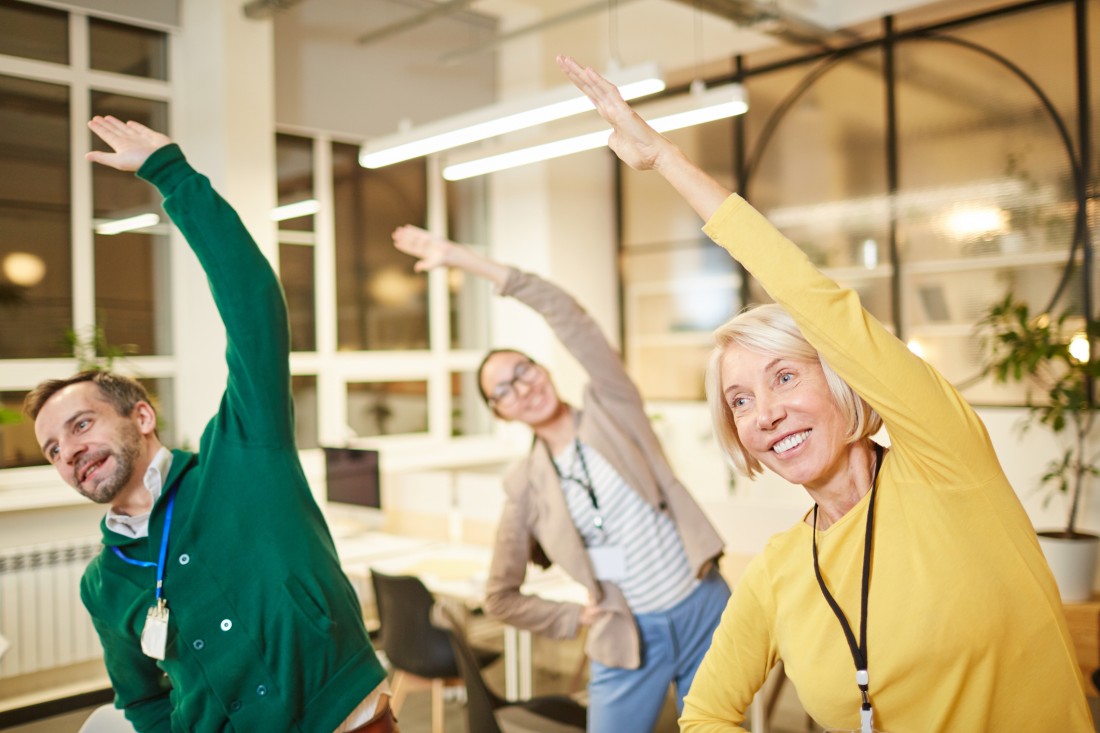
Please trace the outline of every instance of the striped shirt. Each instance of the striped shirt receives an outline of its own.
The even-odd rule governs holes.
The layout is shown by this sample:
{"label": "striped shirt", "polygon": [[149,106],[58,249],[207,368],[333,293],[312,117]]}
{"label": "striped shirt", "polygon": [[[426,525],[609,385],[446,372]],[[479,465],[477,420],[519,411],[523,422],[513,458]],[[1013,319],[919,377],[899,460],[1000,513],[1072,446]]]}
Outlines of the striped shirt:
{"label": "striped shirt", "polygon": [[[626,576],[618,584],[634,614],[667,610],[691,593],[697,582],[671,517],[647,504],[597,451],[587,444],[574,442],[561,454],[553,459],[562,478],[561,484],[571,516],[587,547],[618,546],[625,552]],[[593,486],[599,509],[595,509],[585,483]],[[603,529],[596,527],[596,516],[602,517]],[[578,445],[583,453],[583,462],[575,450]]]}

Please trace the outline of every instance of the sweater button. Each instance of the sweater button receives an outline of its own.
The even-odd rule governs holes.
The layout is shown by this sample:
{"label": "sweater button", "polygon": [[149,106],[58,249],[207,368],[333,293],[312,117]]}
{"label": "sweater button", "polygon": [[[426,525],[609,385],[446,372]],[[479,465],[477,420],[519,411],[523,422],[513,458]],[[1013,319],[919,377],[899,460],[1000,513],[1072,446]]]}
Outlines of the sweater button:
{"label": "sweater button", "polygon": [[204,647],[204,639],[196,639],[192,645],[195,650],[202,650]]}
{"label": "sweater button", "polygon": [[240,711],[243,706],[241,700],[234,700],[230,705],[230,711],[235,713]]}
{"label": "sweater button", "polygon": [[190,558],[188,554],[184,553],[179,556],[178,561],[180,565],[186,565],[190,562]]}
{"label": "sweater button", "polygon": [[229,631],[232,627],[232,621],[228,619],[223,619],[220,624],[221,631]]}
{"label": "sweater button", "polygon": [[261,684],[256,689],[256,694],[261,697],[267,695],[267,690],[266,686]]}

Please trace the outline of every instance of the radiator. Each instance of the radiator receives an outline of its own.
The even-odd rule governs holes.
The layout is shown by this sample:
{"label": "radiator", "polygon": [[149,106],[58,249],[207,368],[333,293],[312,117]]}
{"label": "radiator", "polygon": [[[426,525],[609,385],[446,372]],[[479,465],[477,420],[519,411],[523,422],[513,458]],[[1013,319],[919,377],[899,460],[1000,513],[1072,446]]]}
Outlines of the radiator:
{"label": "radiator", "polygon": [[61,667],[102,657],[102,652],[90,618],[80,601],[79,584],[81,576],[88,563],[102,548],[97,538],[84,540],[0,549],[0,632],[10,645],[0,662],[0,679]]}

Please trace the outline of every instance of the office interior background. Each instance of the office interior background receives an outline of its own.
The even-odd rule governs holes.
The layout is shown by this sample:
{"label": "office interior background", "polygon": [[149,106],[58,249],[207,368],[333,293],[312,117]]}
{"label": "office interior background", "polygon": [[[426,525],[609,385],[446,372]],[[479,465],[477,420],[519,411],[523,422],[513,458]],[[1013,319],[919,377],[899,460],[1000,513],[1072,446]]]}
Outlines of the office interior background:
{"label": "office interior background", "polygon": [[[743,85],[748,113],[671,132],[669,136],[724,183],[743,193],[835,279],[858,290],[867,308],[962,389],[986,422],[1003,465],[1038,529],[1064,524],[1064,499],[1037,490],[1045,464],[1063,449],[1047,430],[1020,432],[1025,390],[980,378],[975,323],[989,305],[1011,291],[1041,310],[1060,292],[1057,310],[1095,311],[1097,275],[1088,255],[1097,233],[1100,162],[1100,1],[1072,0],[918,2],[913,0],[250,0],[0,0],[0,633],[10,646],[0,659],[0,701],[80,685],[99,665],[95,635],[77,624],[79,564],[95,552],[101,511],[64,485],[41,456],[29,421],[17,419],[23,397],[41,379],[71,375],[84,358],[113,358],[114,367],[142,378],[156,396],[165,444],[194,448],[224,386],[224,334],[200,269],[145,183],[83,161],[94,142],[84,123],[94,113],[139,120],[170,135],[240,213],[282,279],[291,316],[293,383],[301,457],[321,502],[325,501],[323,446],[371,447],[381,453],[382,509],[329,508],[334,531],[354,525],[478,544],[490,543],[502,500],[499,475],[530,447],[527,431],[492,419],[478,395],[474,372],[488,347],[517,346],[549,366],[563,395],[577,401],[585,376],[535,315],[458,272],[413,273],[411,259],[393,250],[389,233],[401,223],[419,224],[566,286],[620,346],[674,467],[727,541],[730,558],[748,559],[809,508],[806,492],[769,474],[751,483],[729,473],[712,436],[701,385],[712,330],[746,304],[767,299],[753,281],[700,233],[700,222],[658,177],[626,170],[605,147],[455,182],[442,177],[449,161],[502,146],[495,140],[371,170],[358,165],[361,145],[564,84],[553,57],[564,52],[600,70],[655,62],[664,72],[667,99],[686,96],[691,82]],[[560,137],[568,123],[553,123],[508,136],[503,145],[534,145]],[[1079,528],[1100,532],[1100,494],[1086,493]],[[109,223],[151,213],[159,218],[138,229],[111,235]],[[306,214],[274,221],[276,206],[314,201]],[[1074,248],[1074,217],[1084,203],[1088,228]],[[1074,160],[1087,178],[1076,189]]]}

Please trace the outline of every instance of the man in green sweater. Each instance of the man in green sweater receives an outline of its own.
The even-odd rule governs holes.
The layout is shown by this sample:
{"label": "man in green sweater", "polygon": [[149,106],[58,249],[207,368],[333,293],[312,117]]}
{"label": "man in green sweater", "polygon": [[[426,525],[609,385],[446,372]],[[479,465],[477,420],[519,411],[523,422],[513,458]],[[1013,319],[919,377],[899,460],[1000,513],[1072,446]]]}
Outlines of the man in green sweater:
{"label": "man in green sweater", "polygon": [[285,303],[277,278],[235,212],[189,164],[170,139],[137,123],[96,116],[88,126],[114,150],[88,154],[90,160],[139,175],[164,195],[164,207],[202,264],[227,332],[228,384],[219,409],[203,433],[198,453],[166,449],[158,440],[155,411],[139,382],[112,373],[88,372],[40,384],[25,401],[42,450],[66,482],[83,495],[109,507],[102,525],[104,550],[85,570],[80,592],[98,630],[118,705],[139,731],[301,731],[311,733],[396,730],[384,686],[385,674],[367,638],[355,593],[340,568],[333,542],[301,469],[294,438],[288,362],[289,342]]}

